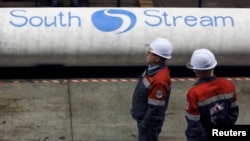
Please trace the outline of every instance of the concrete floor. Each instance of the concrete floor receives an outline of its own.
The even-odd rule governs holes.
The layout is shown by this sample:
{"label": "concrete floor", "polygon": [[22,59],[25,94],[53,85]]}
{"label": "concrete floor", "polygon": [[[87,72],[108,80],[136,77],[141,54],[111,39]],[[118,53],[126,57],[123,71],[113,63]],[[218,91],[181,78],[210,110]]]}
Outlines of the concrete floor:
{"label": "concrete floor", "polygon": [[[131,117],[129,112],[131,105],[131,98],[137,79],[119,79],[93,79],[37,80],[4,80],[0,85],[0,138],[1,141],[136,141],[137,133],[136,123]],[[185,140],[184,132],[186,125],[184,116],[185,98],[185,94],[188,89],[196,80],[192,78],[173,78],[173,87],[170,99],[169,108],[163,130],[160,136],[160,141],[181,141]],[[231,78],[236,86],[238,94],[240,109],[240,116],[236,124],[250,124],[250,115],[249,111],[250,103],[250,78]]]}

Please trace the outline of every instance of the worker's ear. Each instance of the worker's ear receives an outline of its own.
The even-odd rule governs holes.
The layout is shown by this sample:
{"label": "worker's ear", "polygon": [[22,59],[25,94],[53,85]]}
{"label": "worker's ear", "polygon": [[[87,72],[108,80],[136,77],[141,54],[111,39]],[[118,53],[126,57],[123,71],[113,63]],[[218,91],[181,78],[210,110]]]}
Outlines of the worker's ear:
{"label": "worker's ear", "polygon": [[156,56],[155,58],[155,62],[156,60],[157,62],[161,60],[162,59],[158,56]]}

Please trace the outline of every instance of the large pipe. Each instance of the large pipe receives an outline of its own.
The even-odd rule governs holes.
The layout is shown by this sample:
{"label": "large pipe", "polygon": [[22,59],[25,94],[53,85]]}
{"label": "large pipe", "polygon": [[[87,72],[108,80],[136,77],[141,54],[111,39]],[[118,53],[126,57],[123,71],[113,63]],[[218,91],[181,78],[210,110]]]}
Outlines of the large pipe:
{"label": "large pipe", "polygon": [[150,42],[157,37],[163,37],[167,38],[173,43],[174,47],[172,59],[169,62],[170,65],[180,66],[185,65],[193,50],[199,48],[208,48],[215,52],[219,65],[250,65],[250,15],[249,17],[250,9],[220,8],[87,8],[0,8],[0,67],[24,66],[47,65],[59,64],[67,66],[140,66],[145,64],[145,44]]}

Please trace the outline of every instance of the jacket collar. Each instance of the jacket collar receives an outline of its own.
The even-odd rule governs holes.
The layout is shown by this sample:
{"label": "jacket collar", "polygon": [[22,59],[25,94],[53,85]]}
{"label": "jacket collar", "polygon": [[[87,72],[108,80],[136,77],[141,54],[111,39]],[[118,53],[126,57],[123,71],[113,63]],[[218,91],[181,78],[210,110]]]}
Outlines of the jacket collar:
{"label": "jacket collar", "polygon": [[152,67],[153,66],[148,65],[147,69],[147,73],[150,77],[151,76],[155,74],[163,68],[166,66],[164,65],[160,65]]}
{"label": "jacket collar", "polygon": [[198,81],[193,85],[197,85],[204,82],[208,82],[216,79],[216,76],[215,75],[210,77],[204,78],[199,78]]}

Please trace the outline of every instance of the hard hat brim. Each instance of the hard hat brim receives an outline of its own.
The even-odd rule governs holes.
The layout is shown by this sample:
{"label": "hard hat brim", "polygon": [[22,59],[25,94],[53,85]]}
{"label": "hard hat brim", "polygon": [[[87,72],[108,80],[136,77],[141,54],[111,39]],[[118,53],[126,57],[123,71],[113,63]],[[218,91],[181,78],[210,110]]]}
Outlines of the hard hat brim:
{"label": "hard hat brim", "polygon": [[158,53],[153,50],[151,52],[163,58],[167,59],[171,59],[171,56],[164,56]]}
{"label": "hard hat brim", "polygon": [[214,64],[215,65],[205,68],[199,68],[195,67],[191,64],[191,60],[190,60],[186,63],[186,67],[189,69],[196,70],[210,70],[215,68],[217,64],[217,60]]}

